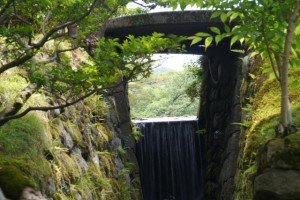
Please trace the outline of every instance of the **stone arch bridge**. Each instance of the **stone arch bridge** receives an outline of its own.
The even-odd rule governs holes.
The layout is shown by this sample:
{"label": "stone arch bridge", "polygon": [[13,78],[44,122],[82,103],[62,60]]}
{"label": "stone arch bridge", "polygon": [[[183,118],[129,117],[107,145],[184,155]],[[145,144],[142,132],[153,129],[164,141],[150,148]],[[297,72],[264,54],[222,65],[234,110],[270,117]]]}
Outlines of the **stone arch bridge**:
{"label": "stone arch bridge", "polygon": [[[241,68],[238,59],[241,55],[230,51],[228,41],[224,41],[217,46],[210,46],[206,52],[202,46],[196,45],[191,47],[187,44],[187,53],[192,54],[199,54],[206,55],[206,60],[203,64],[204,74],[203,92],[201,98],[201,103],[198,117],[200,129],[206,129],[207,133],[205,137],[206,151],[206,174],[204,192],[204,199],[222,199],[226,200],[233,199],[234,185],[234,175],[236,174],[240,130],[240,126],[232,124],[234,122],[240,122],[241,114],[241,110],[239,94],[242,76]],[[155,13],[129,16],[112,19],[105,24],[105,31],[104,36],[123,39],[130,34],[135,36],[150,35],[154,32],[169,34],[182,35],[190,36],[198,32],[209,32],[211,26],[219,27],[222,31],[223,24],[217,19],[210,19],[212,11],[181,11],[179,12],[173,12]],[[118,92],[114,97],[116,108],[119,116],[120,126],[123,136],[122,140],[126,146],[134,151],[134,142],[131,136],[131,130],[129,110],[129,106],[127,98],[127,85],[123,85],[116,90],[124,92]]]}

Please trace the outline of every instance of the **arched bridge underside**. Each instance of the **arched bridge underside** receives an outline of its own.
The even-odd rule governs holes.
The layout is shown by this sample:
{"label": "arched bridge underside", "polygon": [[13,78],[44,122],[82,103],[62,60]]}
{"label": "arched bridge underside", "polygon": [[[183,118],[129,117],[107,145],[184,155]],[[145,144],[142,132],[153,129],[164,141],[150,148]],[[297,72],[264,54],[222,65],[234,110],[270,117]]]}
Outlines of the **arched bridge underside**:
{"label": "arched bridge underside", "polygon": [[[150,35],[154,32],[164,33],[165,35],[171,34],[180,35],[191,36],[198,32],[210,32],[210,27],[218,27],[221,31],[223,28],[223,24],[218,18],[211,19],[212,11],[175,11],[171,12],[166,12],[145,14],[122,17],[117,18],[109,20],[105,25],[105,37],[119,38],[122,40],[129,34],[136,36]],[[186,53],[193,54],[206,54],[212,51],[215,53],[225,48],[228,49],[228,46],[226,42],[219,44],[217,48],[212,46],[206,53],[203,47],[196,45],[190,46],[190,42],[188,40],[186,43]]]}
{"label": "arched bridge underside", "polygon": [[[192,54],[202,54],[206,55],[202,65],[204,73],[204,81],[202,85],[201,100],[201,104],[199,114],[199,129],[206,129],[205,139],[206,163],[206,168],[204,184],[204,199],[225,200],[229,200],[233,199],[234,187],[234,179],[239,148],[239,142],[240,128],[236,123],[240,122],[241,114],[241,110],[239,94],[242,76],[240,58],[241,54],[235,53],[230,51],[228,41],[224,41],[217,46],[210,46],[206,52],[200,45],[195,45],[191,47],[187,44],[187,53]],[[222,30],[223,26],[222,22],[216,19],[211,19],[212,11],[184,11],[180,12],[170,12],[146,14],[116,18],[107,22],[106,27],[105,36],[123,40],[129,34],[137,36],[150,35],[154,32],[158,32],[168,34],[182,35],[191,36],[198,32],[209,32],[210,27],[217,27]],[[123,136],[122,140],[126,148],[134,150],[135,143],[132,139],[128,104],[127,99],[126,85],[117,89],[124,92],[115,94],[116,109],[119,115],[120,127]]]}

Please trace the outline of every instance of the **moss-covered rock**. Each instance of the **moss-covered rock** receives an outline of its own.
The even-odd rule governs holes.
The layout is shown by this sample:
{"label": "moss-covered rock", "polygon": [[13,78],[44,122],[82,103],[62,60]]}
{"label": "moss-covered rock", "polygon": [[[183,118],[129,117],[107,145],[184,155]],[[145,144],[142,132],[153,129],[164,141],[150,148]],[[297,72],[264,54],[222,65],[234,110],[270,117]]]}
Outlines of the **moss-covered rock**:
{"label": "moss-covered rock", "polygon": [[28,186],[33,186],[33,184],[29,179],[29,178],[24,175],[24,172],[13,166],[3,166],[1,167],[0,168],[0,187],[3,191],[5,196],[10,199],[17,200],[19,199],[24,188]]}

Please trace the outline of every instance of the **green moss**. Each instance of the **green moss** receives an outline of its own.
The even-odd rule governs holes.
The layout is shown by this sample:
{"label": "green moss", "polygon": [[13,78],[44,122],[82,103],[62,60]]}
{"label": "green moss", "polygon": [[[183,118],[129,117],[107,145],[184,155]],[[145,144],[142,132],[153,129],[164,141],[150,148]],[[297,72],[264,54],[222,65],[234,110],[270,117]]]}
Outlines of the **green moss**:
{"label": "green moss", "polygon": [[77,199],[69,196],[71,195],[66,195],[62,190],[57,190],[55,194],[54,195],[54,199],[57,200],[74,200]]}
{"label": "green moss", "polygon": [[3,109],[4,106],[17,96],[21,90],[27,86],[27,82],[26,82],[25,78],[18,74],[13,72],[11,72],[6,76],[1,76],[0,92],[1,104],[0,109]]}
{"label": "green moss", "polygon": [[0,140],[1,152],[10,155],[25,155],[33,157],[37,154],[41,153],[46,144],[44,132],[44,124],[35,114],[31,114],[19,119],[10,121],[6,124],[0,128]]}
{"label": "green moss", "polygon": [[4,193],[6,197],[15,200],[19,199],[20,196],[23,190],[26,186],[33,186],[33,182],[32,184],[29,179],[23,174],[25,173],[21,171],[17,168],[13,166],[3,166],[1,167],[0,168],[0,186]]}
{"label": "green moss", "polygon": [[48,163],[43,154],[44,149],[46,146],[46,141],[44,133],[44,122],[38,118],[38,116],[34,114],[30,114],[22,118],[15,120],[9,122],[3,126],[0,127],[0,167],[7,167],[12,166],[19,170],[28,176],[28,178],[34,186],[39,186],[42,191],[46,186],[47,178],[51,177],[51,170]]}
{"label": "green moss", "polygon": [[[283,139],[275,139],[285,144],[283,152],[275,152],[272,161],[268,161],[268,163],[259,163],[258,160],[259,156],[267,143],[271,140],[273,141],[276,136],[275,129],[279,122],[280,104],[280,89],[278,81],[271,79],[266,80],[263,76],[255,80],[249,85],[255,85],[256,88],[260,88],[256,92],[250,107],[245,108],[249,114],[246,118],[251,121],[250,126],[241,134],[244,138],[241,142],[241,150],[239,164],[239,169],[235,178],[237,189],[235,195],[235,199],[239,200],[252,199],[253,197],[253,184],[257,169],[263,167],[260,165],[273,165],[268,167],[276,166],[285,167],[299,167],[300,150],[299,147],[300,136],[299,138],[300,131]],[[294,123],[296,127],[300,127],[300,107],[299,103],[300,99],[300,87],[296,88],[291,88],[289,94],[291,101],[292,112],[294,119]],[[299,76],[292,76],[290,78],[290,83],[299,78]],[[246,92],[247,86],[243,85],[242,92]],[[246,101],[242,99],[241,102]]]}
{"label": "green moss", "polygon": [[97,95],[92,95],[92,96],[84,100],[84,102],[86,106],[89,110],[90,115],[91,113],[91,118],[93,122],[96,122],[103,121],[106,116],[107,105],[106,104],[102,97],[103,96]]}

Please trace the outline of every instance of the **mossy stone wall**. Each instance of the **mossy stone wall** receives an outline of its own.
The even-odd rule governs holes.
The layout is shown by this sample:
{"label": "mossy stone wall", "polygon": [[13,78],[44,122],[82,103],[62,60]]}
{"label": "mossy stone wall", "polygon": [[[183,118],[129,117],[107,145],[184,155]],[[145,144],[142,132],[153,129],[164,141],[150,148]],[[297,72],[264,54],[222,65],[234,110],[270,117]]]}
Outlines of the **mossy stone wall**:
{"label": "mossy stone wall", "polygon": [[[32,113],[22,118],[15,120],[9,122],[0,128],[0,187],[6,197],[14,200],[20,197],[25,188],[29,187],[36,191],[41,191],[32,193],[40,194],[41,198],[52,198],[56,200],[82,199],[107,200],[129,200],[140,199],[139,183],[139,179],[134,176],[133,168],[135,160],[130,160],[123,142],[120,138],[121,134],[119,121],[116,109],[113,105],[111,98],[104,98],[96,95],[65,109],[51,111],[46,113],[40,112]],[[57,104],[47,97],[37,98],[36,103],[47,105],[52,104]],[[6,96],[5,88],[1,88],[1,95]],[[25,82],[21,78],[16,79]]]}

